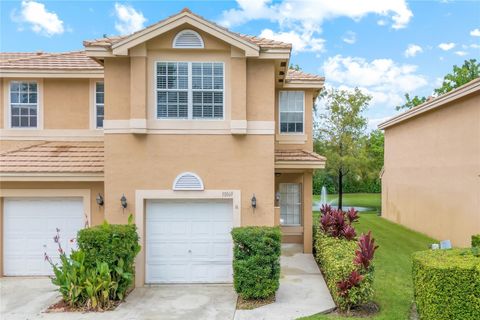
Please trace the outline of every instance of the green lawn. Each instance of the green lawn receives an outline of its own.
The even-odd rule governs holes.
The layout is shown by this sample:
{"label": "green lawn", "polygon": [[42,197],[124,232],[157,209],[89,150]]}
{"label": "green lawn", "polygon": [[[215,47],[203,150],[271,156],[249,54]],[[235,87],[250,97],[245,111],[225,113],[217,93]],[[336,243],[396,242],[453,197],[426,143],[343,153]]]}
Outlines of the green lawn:
{"label": "green lawn", "polygon": [[[375,280],[374,284],[375,292],[374,301],[380,305],[380,312],[372,319],[408,319],[413,299],[413,293],[411,275],[411,256],[413,252],[426,249],[434,240],[428,237],[386,220],[376,215],[376,212],[360,213],[360,220],[355,226],[358,233],[372,231],[373,236],[380,247],[376,252],[375,259]],[[380,194],[351,194],[345,197],[345,205],[357,206],[380,207]],[[317,315],[302,319],[312,320],[325,319],[340,319],[344,317],[329,315]],[[314,212],[314,219],[318,219],[319,212]]]}
{"label": "green lawn", "polygon": [[[348,193],[343,195],[343,203],[346,205],[352,206],[371,207],[376,209],[380,209],[381,205],[381,194],[377,193]],[[332,205],[336,205],[338,202],[338,194],[331,194],[327,195],[327,199]],[[320,195],[313,195],[313,201],[320,201]]]}

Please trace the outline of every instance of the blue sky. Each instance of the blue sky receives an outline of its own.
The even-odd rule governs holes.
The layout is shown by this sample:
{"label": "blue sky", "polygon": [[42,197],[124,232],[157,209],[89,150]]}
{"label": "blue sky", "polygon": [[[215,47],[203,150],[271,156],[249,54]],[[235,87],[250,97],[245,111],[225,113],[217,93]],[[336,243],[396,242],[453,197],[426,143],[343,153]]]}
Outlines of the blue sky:
{"label": "blue sky", "polygon": [[402,103],[404,91],[413,94],[429,95],[454,64],[461,65],[465,59],[480,58],[480,1],[335,0],[298,1],[294,0],[178,1],[10,1],[1,0],[0,5],[0,51],[65,51],[81,49],[83,40],[130,32],[153,23],[188,7],[194,12],[238,32],[274,38],[293,43],[294,47],[291,63],[300,65],[304,71],[325,75],[328,86],[344,88],[359,87],[374,97],[367,113],[372,128],[381,121],[395,114],[395,106]]}

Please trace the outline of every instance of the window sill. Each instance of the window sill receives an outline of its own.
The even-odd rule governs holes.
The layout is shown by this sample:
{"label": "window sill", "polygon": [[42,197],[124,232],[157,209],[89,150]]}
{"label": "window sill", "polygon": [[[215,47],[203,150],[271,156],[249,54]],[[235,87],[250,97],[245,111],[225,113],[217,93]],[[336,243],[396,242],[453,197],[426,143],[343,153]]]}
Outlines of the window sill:
{"label": "window sill", "polygon": [[276,141],[280,144],[305,144],[307,140],[307,135],[305,134],[276,134]]}

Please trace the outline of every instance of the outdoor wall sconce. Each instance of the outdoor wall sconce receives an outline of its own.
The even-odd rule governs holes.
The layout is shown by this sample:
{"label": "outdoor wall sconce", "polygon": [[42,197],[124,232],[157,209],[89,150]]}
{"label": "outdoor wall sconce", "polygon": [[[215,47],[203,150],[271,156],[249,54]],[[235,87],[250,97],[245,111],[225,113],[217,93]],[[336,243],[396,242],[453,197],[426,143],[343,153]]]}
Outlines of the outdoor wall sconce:
{"label": "outdoor wall sconce", "polygon": [[251,199],[251,204],[252,208],[256,208],[257,206],[257,200],[255,196],[255,194],[253,194],[253,197]]}
{"label": "outdoor wall sconce", "polygon": [[103,197],[99,192],[96,198],[96,202],[99,206],[103,206],[104,205],[104,201]]}
{"label": "outdoor wall sconce", "polygon": [[124,194],[123,194],[120,200],[121,201],[121,205],[124,210],[127,206],[127,199]]}

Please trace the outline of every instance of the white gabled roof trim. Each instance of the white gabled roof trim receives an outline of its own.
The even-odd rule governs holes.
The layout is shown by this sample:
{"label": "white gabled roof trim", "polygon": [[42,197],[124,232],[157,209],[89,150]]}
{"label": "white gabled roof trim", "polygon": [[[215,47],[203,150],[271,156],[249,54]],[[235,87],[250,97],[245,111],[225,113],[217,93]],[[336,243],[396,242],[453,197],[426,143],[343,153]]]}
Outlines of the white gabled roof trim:
{"label": "white gabled roof trim", "polygon": [[170,18],[131,35],[112,45],[113,54],[118,55],[127,55],[129,49],[134,47],[157,36],[173,29],[187,23],[228,43],[245,51],[246,56],[258,57],[259,55],[260,47],[228,31],[217,26],[188,12],[183,12]]}
{"label": "white gabled roof trim", "polygon": [[399,123],[424,113],[433,109],[435,109],[449,103],[480,90],[480,77],[462,86],[438,97],[424,103],[407,111],[396,116],[378,125],[378,128],[382,130]]}
{"label": "white gabled roof trim", "polygon": [[176,177],[173,183],[172,189],[175,191],[203,191],[204,189],[204,185],[202,180],[199,176],[194,173],[190,172],[185,172],[183,173],[182,173]]}

